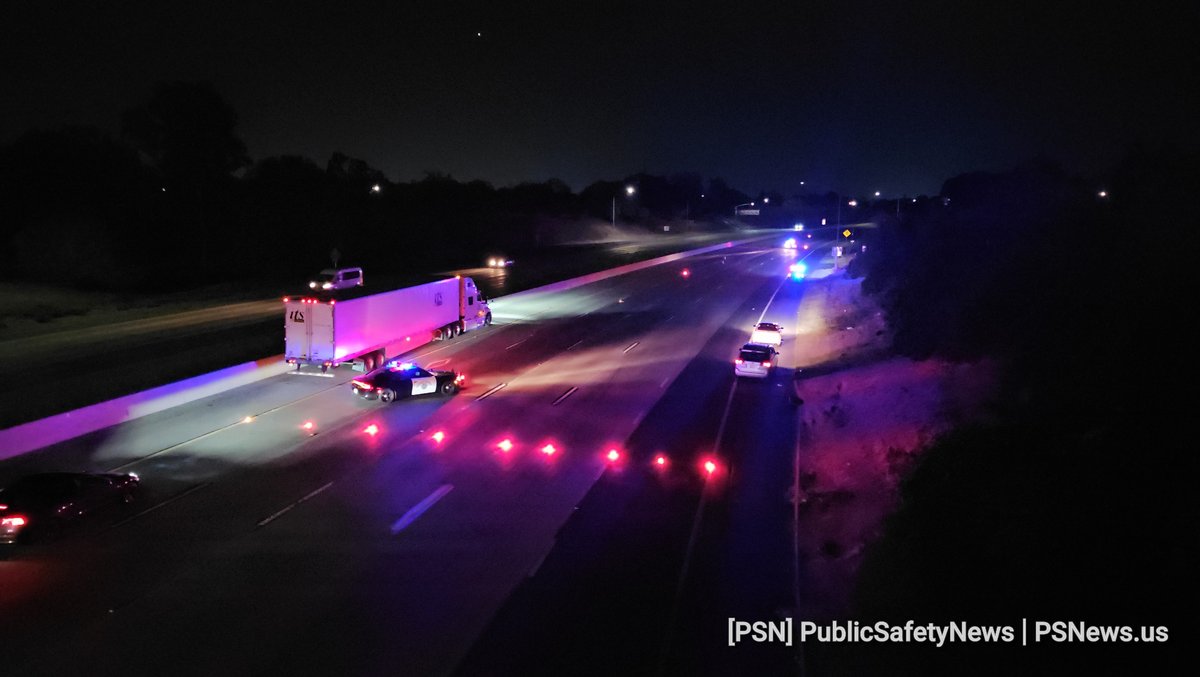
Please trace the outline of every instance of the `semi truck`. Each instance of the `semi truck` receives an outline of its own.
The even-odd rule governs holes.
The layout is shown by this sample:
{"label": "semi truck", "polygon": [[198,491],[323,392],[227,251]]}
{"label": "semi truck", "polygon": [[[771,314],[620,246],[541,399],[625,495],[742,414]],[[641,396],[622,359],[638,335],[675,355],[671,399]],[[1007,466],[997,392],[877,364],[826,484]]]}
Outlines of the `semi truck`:
{"label": "semi truck", "polygon": [[383,364],[389,355],[399,355],[433,341],[450,339],[467,331],[490,325],[492,317],[487,301],[470,277],[457,277],[385,292],[337,298],[325,295],[285,297],[285,361],[300,370],[304,366],[320,367],[322,374],[342,364],[352,364],[355,369],[370,371]]}

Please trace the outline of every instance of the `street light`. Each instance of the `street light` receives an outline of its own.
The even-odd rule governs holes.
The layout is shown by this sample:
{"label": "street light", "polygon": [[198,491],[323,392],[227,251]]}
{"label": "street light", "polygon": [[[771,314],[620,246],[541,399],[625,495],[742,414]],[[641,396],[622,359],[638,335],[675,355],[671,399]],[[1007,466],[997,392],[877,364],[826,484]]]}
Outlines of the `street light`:
{"label": "street light", "polygon": [[[629,197],[635,194],[636,188],[632,185],[625,185],[625,194]],[[612,225],[615,229],[615,200],[616,194],[612,198]]]}
{"label": "street light", "polygon": [[737,214],[737,210],[742,207],[747,206],[754,206],[757,204],[754,202],[749,202],[747,203],[743,203],[735,206],[733,210],[733,214],[736,218]]}

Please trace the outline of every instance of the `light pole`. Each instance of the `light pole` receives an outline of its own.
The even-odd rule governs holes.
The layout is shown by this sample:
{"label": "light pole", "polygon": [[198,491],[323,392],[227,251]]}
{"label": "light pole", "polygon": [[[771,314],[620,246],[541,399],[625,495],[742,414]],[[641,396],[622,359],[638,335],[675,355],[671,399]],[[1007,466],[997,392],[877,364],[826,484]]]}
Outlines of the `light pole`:
{"label": "light pole", "polygon": [[[631,185],[625,185],[625,192],[627,197],[632,196],[636,192],[636,188]],[[616,194],[614,194],[612,198],[612,212],[611,217],[612,221],[612,225],[615,229],[615,202]]]}
{"label": "light pole", "polygon": [[737,210],[742,207],[747,206],[755,206],[756,202],[750,202],[737,205],[733,208],[733,214],[735,218],[737,215]]}

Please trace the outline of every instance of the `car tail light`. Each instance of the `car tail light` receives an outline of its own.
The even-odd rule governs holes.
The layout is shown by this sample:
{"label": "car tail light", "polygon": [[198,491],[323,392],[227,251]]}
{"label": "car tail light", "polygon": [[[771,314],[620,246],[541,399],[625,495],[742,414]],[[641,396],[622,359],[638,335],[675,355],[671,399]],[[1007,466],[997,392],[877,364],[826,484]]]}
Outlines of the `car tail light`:
{"label": "car tail light", "polygon": [[431,439],[436,443],[440,444],[445,438],[445,433],[439,430],[431,435]]}
{"label": "car tail light", "polygon": [[743,360],[741,359],[735,359],[734,362],[735,365],[739,365],[743,363]]}
{"label": "car tail light", "polygon": [[0,519],[0,524],[10,527],[22,527],[26,525],[27,521],[25,517],[21,515],[13,515],[11,516]]}
{"label": "car tail light", "polygon": [[548,456],[554,455],[558,451],[556,447],[551,443],[549,443],[541,447],[540,451],[544,454]]}
{"label": "car tail light", "polygon": [[771,363],[770,361],[766,361],[762,363],[763,367],[769,368],[770,366],[771,368]]}
{"label": "car tail light", "polygon": [[615,448],[609,450],[606,454],[606,459],[610,462],[615,462],[619,460],[621,455],[619,451]]}
{"label": "car tail light", "polygon": [[496,445],[498,448],[507,453],[513,448],[514,444],[509,438],[505,438]]}
{"label": "car tail light", "polygon": [[661,469],[666,467],[667,463],[667,459],[665,455],[659,454],[654,458],[654,463],[656,467]]}
{"label": "car tail light", "polygon": [[717,467],[715,462],[711,460],[707,460],[703,465],[706,474],[711,475],[716,471]]}
{"label": "car tail light", "polygon": [[363,432],[373,437],[373,436],[377,435],[380,431],[379,427],[373,423],[363,429]]}
{"label": "car tail light", "polygon": [[459,374],[454,379],[455,383],[460,384],[464,383],[466,379],[466,375],[464,374]]}
{"label": "car tail light", "polygon": [[364,382],[357,380],[352,380],[352,385],[360,389],[367,390],[372,390],[372,386]]}

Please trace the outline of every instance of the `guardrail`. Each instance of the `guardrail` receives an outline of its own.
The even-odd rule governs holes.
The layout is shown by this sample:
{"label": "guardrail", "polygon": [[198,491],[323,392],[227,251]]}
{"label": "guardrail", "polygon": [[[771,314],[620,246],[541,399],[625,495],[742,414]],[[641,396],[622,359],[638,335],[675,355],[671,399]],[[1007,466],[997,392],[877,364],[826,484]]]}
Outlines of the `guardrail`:
{"label": "guardrail", "polygon": [[15,426],[0,431],[0,460],[6,459],[115,425],[214,395],[288,371],[292,367],[284,362],[282,354],[237,365],[212,372]]}

